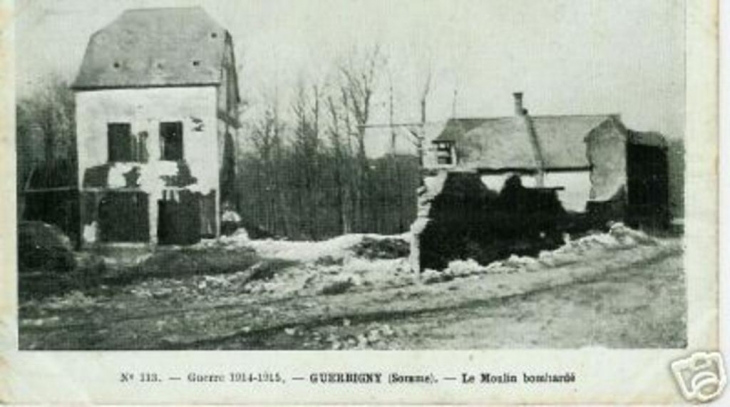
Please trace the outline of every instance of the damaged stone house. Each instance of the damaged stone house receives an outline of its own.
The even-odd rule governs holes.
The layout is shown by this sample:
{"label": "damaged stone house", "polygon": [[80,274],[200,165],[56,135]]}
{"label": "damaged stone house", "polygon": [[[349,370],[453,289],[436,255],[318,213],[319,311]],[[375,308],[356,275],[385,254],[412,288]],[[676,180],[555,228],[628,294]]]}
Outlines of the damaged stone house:
{"label": "damaged stone house", "polygon": [[669,191],[667,145],[663,136],[653,132],[639,132],[626,128],[618,115],[574,115],[532,116],[523,105],[523,94],[514,93],[515,113],[512,117],[450,119],[436,138],[426,162],[427,176],[419,198],[419,217],[412,227],[415,236],[412,253],[418,268],[443,268],[453,258],[473,258],[483,263],[514,253],[528,253],[560,244],[563,232],[595,227],[611,220],[623,221],[633,225],[665,226],[669,221]]}
{"label": "damaged stone house", "polygon": [[219,235],[221,205],[232,198],[235,173],[233,136],[238,127],[237,108],[240,101],[231,35],[199,7],[129,10],[91,37],[77,77],[73,85],[76,99],[76,113],[81,235],[82,246],[114,243],[187,244]]}

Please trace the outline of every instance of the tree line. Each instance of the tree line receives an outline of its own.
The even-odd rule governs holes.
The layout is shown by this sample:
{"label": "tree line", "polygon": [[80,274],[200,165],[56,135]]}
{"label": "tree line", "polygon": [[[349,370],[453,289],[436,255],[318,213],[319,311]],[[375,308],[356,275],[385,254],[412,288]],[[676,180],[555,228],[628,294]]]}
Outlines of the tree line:
{"label": "tree line", "polygon": [[281,107],[275,95],[266,101],[263,111],[248,122],[247,147],[239,148],[237,207],[246,222],[275,234],[297,239],[320,239],[346,233],[399,233],[407,231],[416,214],[416,190],[420,181],[420,161],[414,154],[397,154],[392,145],[388,155],[375,159],[368,157],[365,149],[373,108],[373,100],[385,60],[379,49],[375,47],[352,57],[338,66],[333,77],[322,83],[308,84],[300,81],[289,104]]}

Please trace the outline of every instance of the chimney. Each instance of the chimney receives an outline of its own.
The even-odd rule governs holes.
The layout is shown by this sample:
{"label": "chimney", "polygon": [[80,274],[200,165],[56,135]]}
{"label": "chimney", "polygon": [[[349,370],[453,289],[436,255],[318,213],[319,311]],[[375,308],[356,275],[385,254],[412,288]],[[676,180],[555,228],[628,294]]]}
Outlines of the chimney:
{"label": "chimney", "polygon": [[514,101],[515,115],[519,116],[523,116],[526,115],[527,111],[528,110],[524,109],[523,102],[523,93],[521,92],[515,92],[513,93]]}

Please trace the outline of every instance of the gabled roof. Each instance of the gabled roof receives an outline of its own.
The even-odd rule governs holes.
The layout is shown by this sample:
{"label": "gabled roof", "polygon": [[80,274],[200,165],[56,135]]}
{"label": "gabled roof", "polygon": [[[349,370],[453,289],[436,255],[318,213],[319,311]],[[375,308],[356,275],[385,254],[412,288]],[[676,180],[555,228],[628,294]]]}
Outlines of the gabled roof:
{"label": "gabled roof", "polygon": [[575,116],[540,116],[532,117],[535,131],[543,156],[543,161],[546,168],[557,168],[588,167],[590,164],[587,157],[585,138],[593,130],[609,120],[613,120],[617,116],[605,115],[577,115]]}
{"label": "gabled roof", "polygon": [[[434,141],[455,141],[460,162],[466,167],[493,170],[516,169],[536,170],[542,166],[546,169],[588,168],[589,164],[586,152],[585,138],[595,129],[608,121],[619,121],[615,115],[561,115],[557,116],[528,116],[529,123],[525,117],[518,116],[484,119],[450,119],[442,132]],[[534,132],[534,140],[529,127],[530,123]],[[624,127],[620,125],[616,128],[620,131]]]}
{"label": "gabled roof", "polygon": [[227,31],[219,25],[200,7],[183,8],[129,9],[110,24],[93,35],[90,40],[78,75],[72,87],[79,89],[143,87],[152,86],[212,85],[221,83],[224,53],[231,40]]}
{"label": "gabled roof", "polygon": [[467,132],[482,124],[489,119],[479,118],[453,118],[448,120],[440,134],[433,140],[434,142],[445,141],[455,141]]}
{"label": "gabled roof", "polygon": [[456,145],[459,161],[470,167],[495,170],[502,169],[535,169],[539,167],[525,121],[519,118],[508,117],[485,120],[478,126],[464,133]]}

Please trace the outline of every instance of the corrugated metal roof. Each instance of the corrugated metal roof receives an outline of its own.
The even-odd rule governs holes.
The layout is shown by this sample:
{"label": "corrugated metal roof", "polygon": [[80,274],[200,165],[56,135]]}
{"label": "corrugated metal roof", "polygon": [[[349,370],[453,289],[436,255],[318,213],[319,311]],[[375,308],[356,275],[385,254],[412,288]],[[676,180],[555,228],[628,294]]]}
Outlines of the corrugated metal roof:
{"label": "corrugated metal roof", "polygon": [[223,57],[226,41],[230,41],[230,34],[219,25],[200,7],[183,8],[129,9],[110,24],[91,37],[78,75],[74,83],[74,88],[80,89],[219,84],[221,80]]}

